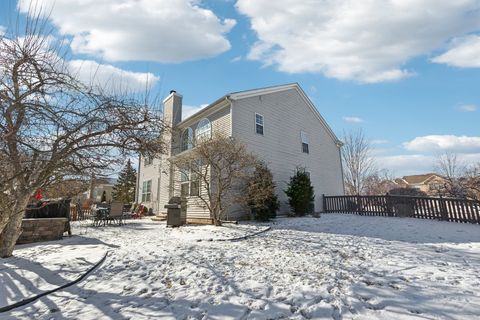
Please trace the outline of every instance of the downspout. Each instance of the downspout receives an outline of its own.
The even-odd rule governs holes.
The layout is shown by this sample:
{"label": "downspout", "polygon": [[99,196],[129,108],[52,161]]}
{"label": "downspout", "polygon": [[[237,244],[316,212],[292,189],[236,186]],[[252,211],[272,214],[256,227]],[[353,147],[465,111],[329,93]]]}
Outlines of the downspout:
{"label": "downspout", "polygon": [[343,195],[345,195],[345,183],[343,167],[343,159],[341,151],[341,147],[343,146],[343,143],[340,142],[338,143],[337,144],[339,152],[340,165],[341,169],[342,182],[343,188]]}
{"label": "downspout", "polygon": [[229,96],[226,96],[225,99],[230,105],[230,136],[233,137],[233,101],[229,99]]}
{"label": "downspout", "polygon": [[162,157],[160,156],[159,162],[160,161],[158,170],[157,189],[157,194],[156,198],[157,202],[157,215],[161,214],[160,213],[160,206],[161,208],[160,201],[160,196],[161,184],[162,166]]}
{"label": "downspout", "polygon": [[141,160],[141,156],[139,153],[138,160],[137,177],[136,189],[136,193],[135,197],[136,199],[136,203],[140,203],[139,187],[140,187],[139,182],[140,184],[140,178]]}

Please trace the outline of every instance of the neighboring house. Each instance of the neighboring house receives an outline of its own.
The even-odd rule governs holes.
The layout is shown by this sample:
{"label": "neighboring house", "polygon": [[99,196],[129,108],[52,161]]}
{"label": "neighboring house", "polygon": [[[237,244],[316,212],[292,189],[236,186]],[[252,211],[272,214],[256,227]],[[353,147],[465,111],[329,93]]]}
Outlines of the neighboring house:
{"label": "neighboring house", "polygon": [[[284,191],[290,178],[297,167],[305,167],[310,176],[315,192],[315,211],[322,211],[322,194],[344,194],[343,177],[340,150],[342,143],[338,139],[298,84],[289,84],[271,87],[227,94],[186,119],[182,121],[182,96],[173,91],[164,101],[164,119],[167,125],[171,125],[174,130],[165,136],[164,140],[170,148],[166,154],[157,159],[140,158],[137,188],[137,202],[142,203],[158,214],[166,211],[164,206],[172,196],[179,194],[181,190],[190,195],[188,199],[187,220],[211,219],[208,211],[195,200],[195,193],[199,192],[197,184],[185,182],[181,187],[174,185],[173,170],[167,159],[173,155],[178,156],[194,147],[188,141],[194,141],[200,137],[210,137],[216,133],[221,133],[229,136],[246,145],[249,150],[266,163],[272,172],[277,187],[276,192],[281,203],[279,214],[286,214],[290,211]],[[227,215],[229,219],[241,219],[246,210],[238,210]]]}
{"label": "neighboring house", "polygon": [[80,200],[84,200],[91,199],[96,202],[100,202],[102,197],[103,192],[105,191],[106,196],[106,200],[107,202],[112,200],[112,195],[113,187],[115,182],[113,180],[109,179],[96,179],[94,183],[93,184],[93,191],[90,185],[89,189],[80,195]]}
{"label": "neighboring house", "polygon": [[444,178],[434,173],[427,173],[429,174],[415,175],[406,176],[394,180],[401,187],[410,188],[414,188],[424,192],[429,195],[437,195],[441,194],[444,188],[446,181]]}

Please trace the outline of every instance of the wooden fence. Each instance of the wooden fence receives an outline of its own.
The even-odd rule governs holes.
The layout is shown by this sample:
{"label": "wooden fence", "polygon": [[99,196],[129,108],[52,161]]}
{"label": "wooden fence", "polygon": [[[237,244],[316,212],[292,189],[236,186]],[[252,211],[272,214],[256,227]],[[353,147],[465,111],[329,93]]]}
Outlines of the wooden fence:
{"label": "wooden fence", "polygon": [[383,196],[323,196],[323,202],[324,212],[351,213],[370,216],[404,216],[425,219],[433,219],[447,221],[480,224],[480,202],[473,200],[446,198],[385,195]]}
{"label": "wooden fence", "polygon": [[88,206],[87,208],[83,207],[71,206],[70,209],[70,217],[71,221],[80,221],[84,220],[91,219],[92,213],[90,208]]}

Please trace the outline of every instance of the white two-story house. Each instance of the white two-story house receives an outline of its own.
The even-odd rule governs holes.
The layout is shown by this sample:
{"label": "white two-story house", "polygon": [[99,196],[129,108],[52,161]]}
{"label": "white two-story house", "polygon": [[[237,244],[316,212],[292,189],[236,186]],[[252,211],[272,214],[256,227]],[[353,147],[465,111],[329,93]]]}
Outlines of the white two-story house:
{"label": "white two-story house", "polygon": [[[208,210],[192,199],[201,187],[196,184],[179,187],[172,184],[180,182],[173,178],[175,173],[167,158],[182,152],[186,152],[193,147],[189,142],[200,136],[208,138],[218,132],[229,136],[246,145],[248,149],[267,164],[271,171],[276,185],[276,192],[281,205],[278,215],[287,214],[290,209],[284,191],[290,178],[298,167],[304,167],[309,174],[315,191],[315,211],[322,211],[322,194],[344,194],[343,176],[341,160],[341,143],[299,85],[297,83],[231,93],[225,95],[190,117],[182,120],[182,96],[173,91],[164,100],[164,121],[174,129],[164,137],[170,149],[158,159],[140,158],[137,188],[137,202],[145,205],[158,214],[165,212],[164,205],[183,188],[188,197],[187,222],[210,222],[210,216]],[[237,211],[227,216],[231,219],[240,219],[248,213]]]}

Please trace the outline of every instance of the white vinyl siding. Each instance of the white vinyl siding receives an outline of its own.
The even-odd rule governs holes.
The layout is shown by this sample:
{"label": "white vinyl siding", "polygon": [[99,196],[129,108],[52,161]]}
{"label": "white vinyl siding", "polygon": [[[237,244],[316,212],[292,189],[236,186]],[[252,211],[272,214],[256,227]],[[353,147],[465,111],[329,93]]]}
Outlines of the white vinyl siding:
{"label": "white vinyl siding", "polygon": [[[266,163],[272,172],[276,186],[276,192],[281,203],[279,214],[285,214],[289,212],[288,200],[283,190],[287,189],[287,183],[293,174],[296,167],[306,167],[311,175],[315,193],[315,210],[322,210],[322,194],[343,194],[343,181],[339,148],[317,116],[297,90],[292,89],[279,92],[233,100],[232,104],[232,136],[245,144],[249,150]],[[268,126],[264,126],[264,136],[258,135],[252,128],[252,120],[256,113],[261,114],[268,120]],[[300,131],[307,132],[309,154],[302,153]]]}
{"label": "white vinyl siding", "polygon": [[[196,179],[194,175],[191,182],[189,185],[189,192],[192,196],[187,196],[187,218],[210,219],[210,214],[205,205],[198,196],[194,196],[197,192],[206,195],[206,191],[202,181]],[[231,109],[229,104],[212,113],[204,116],[211,122],[211,135],[220,134],[231,136]],[[182,133],[186,127],[197,128],[198,124],[203,118],[196,121],[190,121],[186,123],[180,129]],[[181,186],[177,186],[175,189],[175,194],[180,195],[181,191]],[[177,153],[182,152],[180,147],[176,147]],[[180,176],[176,180],[180,179]],[[179,133],[178,137],[180,137]]]}

